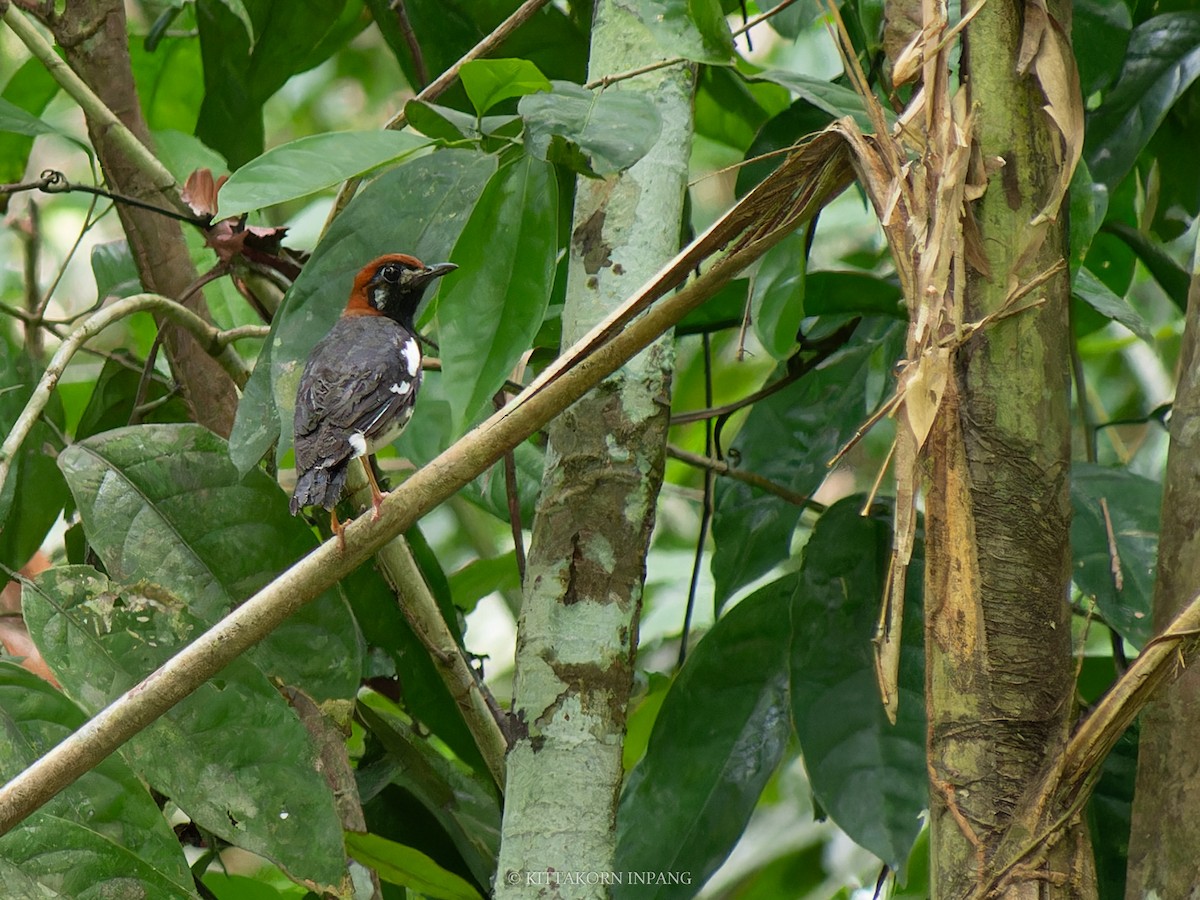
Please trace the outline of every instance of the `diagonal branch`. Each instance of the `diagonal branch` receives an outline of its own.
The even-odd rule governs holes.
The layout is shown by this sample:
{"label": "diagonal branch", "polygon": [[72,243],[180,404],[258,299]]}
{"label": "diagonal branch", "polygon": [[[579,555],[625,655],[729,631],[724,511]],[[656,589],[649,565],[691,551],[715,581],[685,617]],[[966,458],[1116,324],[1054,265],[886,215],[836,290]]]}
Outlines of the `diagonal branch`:
{"label": "diagonal branch", "polygon": [[[360,516],[344,530],[344,548],[333,538],[292,566],[0,790],[0,834],[6,832],[280,625],[286,618],[343,578],[427,513],[449,498],[701,304],[847,186],[852,176],[846,147],[840,135],[826,131],[808,142],[615,312],[571,348],[509,404],[410,477],[383,500],[377,521],[368,515]],[[673,291],[698,264],[730,244],[730,249],[682,289]]]}

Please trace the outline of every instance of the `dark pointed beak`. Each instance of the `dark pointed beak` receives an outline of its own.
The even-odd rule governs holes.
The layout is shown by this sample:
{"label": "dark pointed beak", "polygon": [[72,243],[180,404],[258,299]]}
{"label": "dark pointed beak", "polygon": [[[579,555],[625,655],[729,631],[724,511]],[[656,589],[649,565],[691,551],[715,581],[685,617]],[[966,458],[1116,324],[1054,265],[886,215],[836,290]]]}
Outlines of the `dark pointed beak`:
{"label": "dark pointed beak", "polygon": [[449,262],[434,264],[426,267],[419,275],[420,284],[424,285],[457,269],[457,265]]}

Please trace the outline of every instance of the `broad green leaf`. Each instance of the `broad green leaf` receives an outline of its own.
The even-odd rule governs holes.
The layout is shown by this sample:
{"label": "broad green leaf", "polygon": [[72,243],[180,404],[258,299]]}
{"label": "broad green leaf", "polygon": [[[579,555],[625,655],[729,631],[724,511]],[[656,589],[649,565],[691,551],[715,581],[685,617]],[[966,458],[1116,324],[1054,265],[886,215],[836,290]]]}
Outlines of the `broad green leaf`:
{"label": "broad green leaf", "polygon": [[1073,295],[1085,302],[1102,315],[1123,325],[1143,340],[1152,345],[1154,340],[1150,325],[1138,311],[1126,299],[1115,294],[1086,267],[1081,267],[1076,275],[1072,288]]}
{"label": "broad green leaf", "polygon": [[1082,94],[1085,100],[1096,92],[1106,89],[1120,72],[1133,25],[1129,7],[1126,3],[1107,0],[1073,0],[1071,14],[1071,26],[1074,34],[1073,49],[1079,71]]}
{"label": "broad green leaf", "polygon": [[449,576],[450,589],[456,606],[465,612],[471,612],[480,600],[497,591],[517,590],[521,588],[514,550],[496,557],[475,559]]}
{"label": "broad green leaf", "polygon": [[1159,14],[1137,26],[1130,35],[1123,68],[1116,84],[1106,95],[1102,104],[1087,120],[1085,153],[1093,178],[1113,190],[1129,171],[1169,110],[1200,74],[1200,10]]}
{"label": "broad green leaf", "polygon": [[852,496],[832,505],[819,519],[805,549],[802,569],[794,579],[791,613],[792,644],[791,695],[793,717],[815,799],[847,835],[901,872],[921,826],[920,812],[928,806],[921,600],[923,550],[918,543],[909,571],[900,672],[900,694],[896,725],[889,723],[881,701],[874,668],[871,640],[876,625],[891,549],[891,530],[883,516],[861,516],[862,496]]}
{"label": "broad green leaf", "polygon": [[[230,444],[232,457],[240,471],[248,471],[278,441],[277,459],[281,460],[293,442],[292,421],[296,390],[304,360],[344,309],[356,273],[373,258],[388,252],[408,252],[428,262],[445,261],[487,179],[495,170],[495,158],[473,150],[440,150],[396,167],[368,183],[335,221],[298,278],[273,321],[272,330],[241,400]],[[420,400],[414,417],[421,422]]]}
{"label": "broad green leaf", "polygon": [[294,75],[322,63],[368,24],[361,14],[361,3],[344,0],[303,0],[299,3],[280,4],[270,0],[243,0],[257,38],[253,45],[242,20],[230,9],[227,0],[197,0],[196,15],[203,61],[204,93],[195,132],[206,144],[221,153],[234,168],[246,163],[263,152],[263,104]]}
{"label": "broad green leaf", "polygon": [[1101,227],[1108,211],[1108,188],[1093,181],[1086,163],[1082,159],[1073,174],[1069,190],[1070,260],[1070,272],[1073,280],[1077,278],[1077,273],[1084,264],[1093,241]]}
{"label": "broad green leaf", "polygon": [[[0,498],[0,565],[17,571],[26,564],[42,544],[69,499],[65,483],[54,462],[54,455],[60,447],[64,415],[61,400],[55,392],[51,397],[42,417],[35,423],[15,457]],[[6,335],[0,333],[0,434],[7,435],[21,413],[41,376],[41,364],[35,364],[24,350],[9,343]],[[0,581],[8,581],[5,574],[0,576]]]}
{"label": "broad green leaf", "polygon": [[734,53],[733,40],[718,0],[638,0],[634,12],[650,32],[657,43],[668,53],[694,61],[717,65],[732,64]]}
{"label": "broad green leaf", "polygon": [[901,289],[895,282],[857,271],[820,271],[806,273],[805,309],[809,315],[830,314],[857,314],[884,315],[904,319],[906,315]]}
{"label": "broad green leaf", "polygon": [[[47,889],[59,889],[72,878],[87,886],[104,884],[117,872],[133,876],[135,870],[144,875],[143,886],[168,889],[162,896],[190,896],[191,877],[177,839],[141,780],[118,755],[111,756],[86,773],[13,830],[0,838],[0,872],[5,863],[25,868],[25,875]],[[77,706],[43,680],[7,660],[0,660],[0,780],[8,781],[70,735],[85,722],[86,716]],[[58,828],[77,828],[78,840],[93,849],[87,854],[62,854],[63,841]],[[28,868],[26,854],[39,860]],[[3,879],[7,898],[10,881]]]}
{"label": "broad green leaf", "polygon": [[441,867],[424,853],[373,834],[346,832],[345,839],[347,851],[353,858],[375,870],[382,881],[407,888],[433,900],[482,900],[479,892],[465,880]]}
{"label": "broad green leaf", "polygon": [[557,181],[552,167],[528,155],[500,168],[486,184],[450,255],[460,270],[445,277],[436,316],[443,371],[443,389],[451,409],[453,427],[458,434],[485,408],[530,344],[548,308],[557,255]]}
{"label": "broad green leaf", "polygon": [[[756,154],[749,149],[765,124],[788,107],[791,101],[789,92],[780,86],[768,82],[748,80],[731,67],[706,67],[700,69],[695,96],[695,125],[697,135],[731,148],[749,159]],[[787,144],[792,144],[802,135],[818,129],[810,129],[791,137]],[[779,159],[771,159],[769,163],[778,165]]]}
{"label": "broad green leaf", "polygon": [[592,91],[567,82],[555,81],[553,93],[536,94],[522,98],[518,108],[526,124],[526,145],[529,152],[541,159],[555,161],[556,147],[555,138],[560,138],[583,154],[585,165],[582,174],[605,176],[615,174],[633,165],[651,149],[661,130],[661,121],[653,101],[643,93],[630,91]]}
{"label": "broad green leaf", "polygon": [[477,113],[481,116],[499,102],[509,99],[552,89],[551,83],[529,59],[476,59],[466,62],[461,68],[459,73],[464,87]]}
{"label": "broad green leaf", "polygon": [[426,146],[428,142],[409,133],[386,130],[327,133],[301,138],[272,149],[247,163],[232,174],[219,193],[219,218],[234,216],[312,194],[406,157]]}
{"label": "broad green leaf", "polygon": [[1095,789],[1088,802],[1086,815],[1096,862],[1096,876],[1099,900],[1122,900],[1126,895],[1126,884],[1132,811],[1137,775],[1139,726],[1136,722],[1121,737],[1111,752],[1105,757]]}
{"label": "broad green leaf", "polygon": [[1106,623],[1136,647],[1144,647],[1152,633],[1152,604],[1156,570],[1162,491],[1161,484],[1123,469],[1114,469],[1086,463],[1074,463],[1071,474],[1073,579],[1080,591],[1094,599]]}
{"label": "broad green leaf", "polygon": [[58,130],[35,115],[25,110],[4,98],[0,96],[0,132],[10,133],[30,137],[35,137],[48,134],[60,134]]}
{"label": "broad green leaf", "polygon": [[[316,545],[309,527],[288,514],[286,494],[261,470],[240,477],[229,460],[224,440],[197,425],[147,425],[110,431],[73,444],[61,453],[58,460],[74,495],[88,538],[111,577],[128,584],[151,582],[182,598],[190,614],[212,625]],[[268,675],[301,688],[319,700],[353,696],[361,673],[361,638],[341,591],[334,587],[300,610],[247,655]]]}
{"label": "broad green leaf", "polygon": [[[238,659],[122,747],[122,756],[158,790],[173,799],[197,824],[238,846],[271,859],[294,875],[331,887],[342,881],[343,860],[338,838],[340,826],[329,787],[316,770],[316,753],[302,724],[269,680],[246,659]],[[113,582],[89,566],[54,568],[43,573],[23,592],[23,616],[42,653],[71,696],[92,715],[138,683],[203,630],[204,623],[190,614],[181,598],[148,579],[132,587]]]}
{"label": "broad green leaf", "polygon": [[[141,362],[126,354],[118,353],[106,360],[92,387],[91,394],[74,430],[76,440],[128,425],[134,410],[142,380],[140,370]],[[154,406],[144,412],[140,420],[145,423],[190,422],[191,415],[184,400],[176,395],[169,395],[167,386],[153,378],[146,387],[143,402]]]}
{"label": "broad green leaf", "polygon": [[788,698],[789,637],[784,624],[788,621],[791,591],[786,582],[777,582],[748,597],[720,619],[691,653],[658,712],[644,758],[630,774],[618,808],[616,872],[688,873],[690,884],[613,885],[613,900],[691,897],[731,851],[743,831],[765,785],[781,760],[791,733]]}
{"label": "broad green leaf", "polygon": [[[899,329],[878,318],[862,324],[848,345],[791,386],[754,405],[732,446],[740,467],[776,482],[805,497],[815,491],[828,473],[826,463],[870,414],[878,397],[866,398],[867,379],[873,356],[882,345],[890,359],[899,354]],[[791,538],[802,509],[733,479],[719,479],[716,488],[713,535],[716,547],[712,561],[716,609],[720,609],[737,589],[763,575],[787,557]]]}
{"label": "broad green leaf", "polygon": [[[143,41],[133,40],[129,41],[129,51],[139,101],[148,125],[155,132],[171,130],[190,135],[195,130],[200,108],[205,100],[202,52],[200,44],[195,37],[165,36],[152,51],[145,48]],[[171,169],[178,179],[178,173]]]}
{"label": "broad green leaf", "polygon": [[[60,88],[41,62],[30,58],[15,71],[0,94],[0,99],[33,118],[40,115]],[[24,177],[34,136],[4,130],[0,135],[0,183],[16,183]],[[0,210],[9,198],[0,196]]]}
{"label": "broad green leaf", "polygon": [[751,297],[751,313],[755,334],[768,353],[777,360],[784,360],[793,353],[796,346],[800,324],[806,314],[805,307],[808,226],[806,225],[778,243],[763,255],[752,282]]}
{"label": "broad green leaf", "polygon": [[137,269],[126,240],[118,240],[93,246],[90,257],[91,266],[97,289],[97,303],[109,298],[123,298],[142,292],[143,289]]}
{"label": "broad green leaf", "polygon": [[69,819],[40,812],[0,839],[0,883],[4,884],[6,900],[43,900],[48,897],[61,897],[76,900],[106,900],[111,897],[151,897],[169,900],[195,897],[187,881],[175,881],[120,845],[116,845],[86,825]]}
{"label": "broad green leaf", "polygon": [[375,796],[386,782],[407,791],[436,819],[479,884],[488,886],[494,878],[500,838],[500,802],[489,774],[473,771],[457,760],[451,759],[437,749],[397,712],[391,703],[378,694],[367,692],[361,696],[357,714],[386,751],[385,755],[368,766],[359,768],[359,783],[364,803]]}

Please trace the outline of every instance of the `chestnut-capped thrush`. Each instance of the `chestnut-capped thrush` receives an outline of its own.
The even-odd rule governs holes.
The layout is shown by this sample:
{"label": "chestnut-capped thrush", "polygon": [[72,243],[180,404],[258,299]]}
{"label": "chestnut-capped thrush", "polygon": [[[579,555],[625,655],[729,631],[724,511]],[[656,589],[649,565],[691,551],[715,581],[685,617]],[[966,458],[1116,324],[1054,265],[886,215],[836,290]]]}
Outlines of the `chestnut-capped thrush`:
{"label": "chestnut-capped thrush", "polygon": [[434,280],[457,268],[449,262],[427,266],[408,254],[388,254],[372,261],[357,273],[346,309],[327,335],[314,347],[299,381],[295,407],[294,424],[297,483],[289,506],[294,516],[304,506],[321,506],[331,511],[331,527],[340,536],[342,529],[334,509],[342,494],[351,460],[360,459],[370,484],[376,517],[382,497],[367,456],[396,438],[409,421],[422,379],[422,355],[413,320],[424,290]]}

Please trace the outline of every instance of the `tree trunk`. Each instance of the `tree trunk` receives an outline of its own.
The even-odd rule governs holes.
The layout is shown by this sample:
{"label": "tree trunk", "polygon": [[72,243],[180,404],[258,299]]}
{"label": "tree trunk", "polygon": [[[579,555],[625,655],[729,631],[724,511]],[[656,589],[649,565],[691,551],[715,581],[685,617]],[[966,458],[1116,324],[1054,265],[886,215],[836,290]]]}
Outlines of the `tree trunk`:
{"label": "tree trunk", "polygon": [[[151,146],[149,130],[141,112],[134,83],[122,0],[99,0],[91,3],[72,3],[53,25],[55,36],[73,70],[142,143]],[[116,206],[145,290],[183,301],[187,307],[207,318],[207,310],[201,290],[184,297],[197,278],[179,222],[157,213],[117,202]],[[172,371],[197,422],[226,438],[231,432],[238,394],[230,377],[187,331],[160,320],[164,345]],[[89,120],[89,133],[111,190],[173,211],[177,201],[129,159],[106,129]]]}
{"label": "tree trunk", "polygon": [[[543,489],[533,529],[519,627],[513,709],[519,734],[510,752],[496,896],[500,899],[529,897],[533,885],[541,897],[607,897],[598,875],[612,870],[626,708],[631,688],[647,548],[663,471],[673,345],[669,332],[551,424]],[[567,296],[563,317],[563,344],[570,344],[656,272],[677,251],[692,128],[691,95],[694,75],[687,67],[675,66],[607,89],[643,90],[656,101],[664,127],[651,153],[620,177],[578,180]],[[616,0],[596,3],[589,70],[592,78],[630,69],[661,58],[642,25]],[[591,883],[570,883],[572,876],[592,873]]]}
{"label": "tree trunk", "polygon": [[[933,897],[954,898],[980,895],[985,885],[1000,887],[999,897],[1083,897],[1090,879],[1086,836],[1077,820],[1070,823],[1071,839],[1057,841],[1045,857],[1033,858],[997,877],[988,864],[1026,789],[1063,746],[1071,720],[1074,677],[1068,595],[1071,562],[1069,477],[1068,330],[1069,278],[1064,270],[1015,306],[1043,299],[1041,307],[989,323],[957,352],[955,377],[930,438],[932,481],[927,502],[926,628]],[[989,276],[972,269],[967,273],[964,322],[975,322],[1010,308],[1013,292],[1067,257],[1065,216],[1037,225],[1031,223],[1051,195],[1061,165],[1038,83],[1016,71],[1026,4],[1012,0],[988,0],[966,31],[963,69],[970,102],[979,115],[977,139],[984,161],[1002,159],[1004,164],[990,175],[985,195],[973,205]]]}
{"label": "tree trunk", "polygon": [[[1126,897],[1135,900],[1156,895],[1162,898],[1195,896],[1197,850],[1200,846],[1200,821],[1195,814],[1200,805],[1200,724],[1195,712],[1200,701],[1200,672],[1193,664],[1147,706],[1142,716],[1136,785],[1132,815]],[[1200,319],[1200,247],[1198,243],[1190,288],[1178,383],[1170,424],[1171,440],[1164,489],[1154,609],[1155,632],[1161,632],[1193,599],[1200,587],[1200,495],[1195,488],[1200,481],[1200,382],[1197,323]]]}

